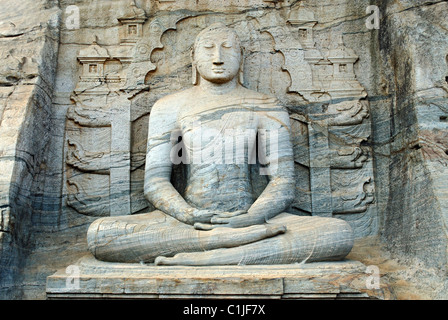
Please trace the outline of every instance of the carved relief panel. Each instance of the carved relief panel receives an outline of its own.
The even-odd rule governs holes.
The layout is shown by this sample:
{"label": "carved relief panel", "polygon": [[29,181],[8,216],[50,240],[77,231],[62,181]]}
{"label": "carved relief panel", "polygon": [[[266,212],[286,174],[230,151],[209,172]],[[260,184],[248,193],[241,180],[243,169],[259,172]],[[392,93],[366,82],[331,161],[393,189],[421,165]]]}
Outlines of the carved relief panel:
{"label": "carved relief panel", "polygon": [[135,3],[131,1],[124,16],[117,18],[122,27],[118,35],[121,44],[107,49],[98,44],[101,40],[96,38],[90,46],[79,51],[78,57],[80,76],[71,98],[73,103],[67,113],[65,157],[66,170],[65,179],[67,206],[81,214],[92,216],[127,215],[148,207],[148,202],[141,202],[143,183],[136,188],[131,182],[131,177],[142,164],[141,153],[131,154],[132,140],[131,102],[127,93],[123,90],[126,83],[126,71],[132,58],[133,45],[143,36],[142,26],[146,18],[144,11],[136,7]]}
{"label": "carved relief panel", "polygon": [[[223,22],[233,27],[239,35],[244,47],[243,83],[247,87],[276,97],[290,110],[296,174],[296,199],[289,210],[293,213],[303,215],[335,216],[350,222],[358,237],[376,233],[376,213],[374,203],[374,181],[371,149],[368,145],[370,134],[369,106],[366,92],[357,79],[354,66],[359,59],[355,52],[346,46],[341,35],[334,39],[335,46],[323,52],[316,45],[313,32],[320,21],[312,11],[302,5],[261,7],[246,13],[225,14],[196,12],[184,10],[152,12],[145,12],[130,0],[127,13],[118,17],[117,46],[101,46],[101,39],[97,39],[77,54],[80,77],[72,98],[74,103],[67,114],[66,145],[66,184],[67,204],[73,210],[84,215],[123,215],[149,211],[153,209],[143,196],[143,184],[149,114],[153,103],[162,96],[191,86],[192,71],[190,53],[194,38],[202,29],[215,22]],[[175,168],[172,181],[182,185],[182,172]],[[261,189],[264,181],[253,182]]]}

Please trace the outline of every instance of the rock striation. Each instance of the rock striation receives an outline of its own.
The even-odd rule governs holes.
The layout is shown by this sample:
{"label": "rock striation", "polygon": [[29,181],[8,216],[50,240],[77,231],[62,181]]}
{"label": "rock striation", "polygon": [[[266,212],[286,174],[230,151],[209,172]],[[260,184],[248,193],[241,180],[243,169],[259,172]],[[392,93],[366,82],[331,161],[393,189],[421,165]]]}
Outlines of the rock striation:
{"label": "rock striation", "polygon": [[[447,170],[448,26],[445,17],[448,7],[447,1],[380,0],[372,9],[370,1],[270,1],[258,0],[230,1],[227,6],[215,1],[161,0],[80,1],[26,0],[16,3],[0,0],[0,182],[0,297],[10,299],[44,299],[46,278],[57,270],[77,262],[88,250],[86,231],[95,220],[117,216],[127,216],[154,211],[154,207],[144,196],[144,181],[149,119],[155,102],[173,92],[192,86],[195,76],[191,61],[191,50],[195,38],[202,29],[216,22],[231,26],[240,37],[245,52],[239,81],[245,88],[277,98],[290,117],[295,179],[294,197],[286,212],[302,217],[338,218],[350,225],[355,237],[354,256],[364,263],[378,263],[384,281],[393,289],[388,299],[424,298],[446,298],[448,253],[446,180]],[[181,191],[187,184],[187,175],[177,165],[172,172],[172,183]],[[253,194],[260,194],[266,186],[266,176],[253,181]],[[392,274],[385,261],[395,261],[401,270]]]}

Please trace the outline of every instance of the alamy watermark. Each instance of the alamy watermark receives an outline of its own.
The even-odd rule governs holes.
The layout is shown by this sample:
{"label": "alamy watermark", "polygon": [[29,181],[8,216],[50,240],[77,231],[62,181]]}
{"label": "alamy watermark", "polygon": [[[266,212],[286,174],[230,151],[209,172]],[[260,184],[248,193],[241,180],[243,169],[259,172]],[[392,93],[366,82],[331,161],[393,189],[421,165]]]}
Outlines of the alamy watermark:
{"label": "alamy watermark", "polygon": [[367,19],[365,23],[366,26],[369,30],[378,29],[380,28],[380,11],[378,6],[374,5],[371,5],[366,8],[366,13],[371,15],[367,18]]}
{"label": "alamy watermark", "polygon": [[75,5],[71,5],[66,7],[65,13],[67,16],[65,21],[65,25],[67,29],[72,30],[76,29],[80,29],[80,14],[79,7]]}
{"label": "alamy watermark", "polygon": [[[78,6],[74,5],[70,5],[66,7],[65,12],[66,16],[65,25],[67,29],[71,30],[80,28],[80,11]],[[380,10],[378,6],[374,5],[369,5],[366,9],[366,14],[370,14],[365,23],[367,28],[371,30],[380,28]]]}
{"label": "alamy watermark", "polygon": [[237,129],[231,128],[218,130],[213,128],[203,127],[200,122],[195,122],[191,131],[193,134],[186,140],[181,131],[173,131],[171,135],[171,140],[174,145],[171,150],[170,157],[171,162],[176,165],[181,163],[198,165],[205,164],[260,164],[260,175],[270,175],[275,173],[278,168],[279,146],[279,130],[249,129]]}
{"label": "alamy watermark", "polygon": [[67,276],[66,281],[66,289],[71,290],[76,290],[80,289],[80,270],[79,266],[73,265],[71,265],[66,268],[65,272]]}
{"label": "alamy watermark", "polygon": [[365,272],[370,275],[366,278],[366,288],[369,290],[376,290],[380,289],[380,270],[378,266],[374,265],[370,265],[369,267],[368,265]]}

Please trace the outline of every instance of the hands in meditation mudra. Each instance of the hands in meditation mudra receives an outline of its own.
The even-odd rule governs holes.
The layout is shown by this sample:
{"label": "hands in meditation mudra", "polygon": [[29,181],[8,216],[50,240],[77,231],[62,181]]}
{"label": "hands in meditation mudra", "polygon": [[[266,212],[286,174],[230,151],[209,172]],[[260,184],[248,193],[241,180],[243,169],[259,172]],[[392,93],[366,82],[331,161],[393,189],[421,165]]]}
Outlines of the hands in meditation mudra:
{"label": "hands in meditation mudra", "polygon": [[[160,265],[216,265],[285,264],[343,259],[353,247],[353,234],[349,225],[341,219],[295,215],[284,212],[291,204],[295,195],[294,161],[290,135],[291,130],[288,112],[269,96],[244,88],[239,82],[242,57],[242,49],[237,35],[233,30],[216,23],[203,31],[196,38],[193,51],[193,87],[160,99],[153,107],[150,115],[144,191],[146,197],[158,210],[149,213],[126,216],[101,218],[92,223],[87,234],[89,249],[97,259],[114,262],[142,262]],[[251,167],[255,153],[264,167],[259,168],[269,176],[269,182],[261,195],[254,199],[251,180]],[[182,196],[170,182],[173,165],[179,158],[178,145],[182,145],[182,159],[186,167],[187,183]],[[178,141],[177,136],[182,136],[182,144]]]}

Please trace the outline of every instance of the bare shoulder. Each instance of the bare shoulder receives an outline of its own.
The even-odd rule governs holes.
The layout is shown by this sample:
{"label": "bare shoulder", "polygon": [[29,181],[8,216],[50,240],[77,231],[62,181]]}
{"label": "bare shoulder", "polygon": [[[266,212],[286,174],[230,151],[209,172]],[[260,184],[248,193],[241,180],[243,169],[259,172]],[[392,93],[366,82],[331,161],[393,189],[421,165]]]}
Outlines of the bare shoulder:
{"label": "bare shoulder", "polygon": [[241,94],[245,99],[247,103],[256,104],[258,111],[262,111],[283,112],[286,112],[286,108],[281,105],[276,97],[270,95],[245,88],[241,88]]}
{"label": "bare shoulder", "polygon": [[259,120],[259,127],[264,129],[268,129],[289,128],[290,126],[289,114],[287,108],[283,106],[279,103],[278,99],[272,96],[252,90],[247,89],[243,87],[241,93],[244,97],[245,103],[252,104]]}
{"label": "bare shoulder", "polygon": [[152,107],[150,113],[149,119],[150,125],[150,129],[152,133],[159,132],[167,132],[178,129],[178,121],[180,112],[184,109],[185,102],[188,95],[192,95],[189,91],[192,89],[188,89],[183,91],[177,92],[163,97],[156,101],[156,102]]}
{"label": "bare shoulder", "polygon": [[152,108],[152,112],[163,113],[176,114],[183,107],[185,103],[190,97],[194,96],[193,93],[194,88],[190,88],[188,89],[173,93],[163,97],[156,101]]}
{"label": "bare shoulder", "polygon": [[241,86],[239,90],[240,90],[240,94],[247,98],[248,99],[254,99],[262,101],[271,102],[275,102],[278,100],[274,97],[260,92],[254,90],[248,89],[244,87]]}

